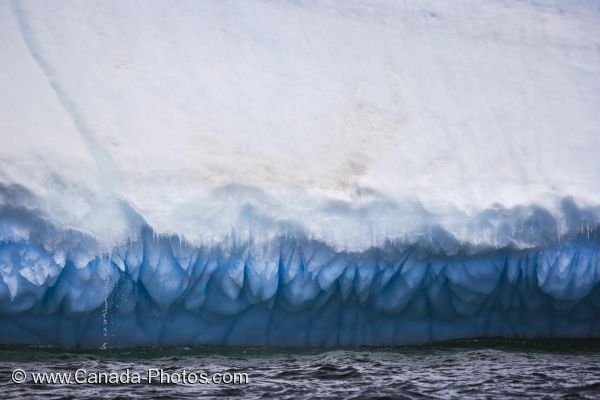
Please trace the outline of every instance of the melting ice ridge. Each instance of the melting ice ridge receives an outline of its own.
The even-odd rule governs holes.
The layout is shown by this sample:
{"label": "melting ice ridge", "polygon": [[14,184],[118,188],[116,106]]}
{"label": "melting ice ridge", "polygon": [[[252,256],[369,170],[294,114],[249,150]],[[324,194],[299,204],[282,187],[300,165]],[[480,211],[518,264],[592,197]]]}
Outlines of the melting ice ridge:
{"label": "melting ice ridge", "polygon": [[470,249],[467,245],[452,251],[425,243],[389,243],[362,251],[339,251],[325,243],[300,237],[281,237],[262,243],[249,241],[237,242],[234,236],[221,245],[194,246],[174,236],[157,235],[147,225],[134,240],[108,250],[100,248],[93,238],[76,231],[61,231],[28,212],[4,208],[0,222],[0,342],[85,347],[149,345],[281,345],[308,346],[393,345],[472,337],[600,337],[600,245],[598,228],[567,237],[563,241],[529,249],[505,248]]}

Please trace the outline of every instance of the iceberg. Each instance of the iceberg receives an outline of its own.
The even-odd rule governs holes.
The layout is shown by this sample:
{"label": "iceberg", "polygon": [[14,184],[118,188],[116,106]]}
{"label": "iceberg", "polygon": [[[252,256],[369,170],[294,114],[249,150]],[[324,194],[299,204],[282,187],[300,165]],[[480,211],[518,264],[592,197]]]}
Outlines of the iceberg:
{"label": "iceberg", "polygon": [[68,0],[57,2],[0,1],[0,342],[83,347],[199,344],[321,346],[395,345],[474,337],[600,337],[600,9],[596,1],[554,1],[465,0],[458,4],[429,0],[231,2],[216,0],[178,2],[109,0],[96,4]]}

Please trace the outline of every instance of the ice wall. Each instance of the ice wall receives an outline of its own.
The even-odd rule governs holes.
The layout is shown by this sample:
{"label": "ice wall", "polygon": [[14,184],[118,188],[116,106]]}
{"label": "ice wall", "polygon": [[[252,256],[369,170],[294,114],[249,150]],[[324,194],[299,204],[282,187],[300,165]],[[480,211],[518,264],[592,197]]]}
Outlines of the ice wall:
{"label": "ice wall", "polygon": [[0,99],[0,183],[24,185],[40,199],[30,207],[41,208],[55,223],[81,229],[114,246],[135,231],[117,205],[125,200],[158,232],[182,235],[192,242],[218,242],[234,228],[277,237],[282,225],[341,248],[361,250],[385,240],[421,232],[423,224],[441,224],[461,240],[495,242],[496,236],[468,220],[486,209],[538,205],[559,217],[560,201],[567,196],[586,206],[599,206],[600,94],[600,11],[597,2],[466,1],[456,5],[437,1],[221,2],[111,1],[93,5],[76,2],[8,1],[0,3],[0,85],[3,89]]}
{"label": "ice wall", "polygon": [[[593,1],[359,1],[178,1],[47,2],[0,1],[0,228],[2,341],[78,344],[186,343],[238,343],[247,331],[250,343],[400,343],[442,338],[485,335],[597,336],[597,235],[600,217],[600,3]],[[407,270],[423,276],[406,284]],[[472,302],[473,311],[463,312],[460,304]],[[289,326],[278,335],[270,327]],[[321,336],[336,331],[336,339]]]}
{"label": "ice wall", "polygon": [[0,245],[0,342],[86,347],[154,345],[283,345],[308,346],[389,345],[475,337],[600,337],[600,255],[599,230],[544,249],[519,250],[508,248],[472,253],[472,249],[462,247],[452,256],[423,244],[387,243],[384,247],[358,252],[340,252],[321,242],[297,237],[281,237],[267,243],[239,242],[235,236],[216,247],[195,247],[175,237],[159,237],[146,227],[137,239],[99,255],[93,239],[76,232],[61,232],[30,215],[14,210],[4,214],[0,226],[4,241]]}

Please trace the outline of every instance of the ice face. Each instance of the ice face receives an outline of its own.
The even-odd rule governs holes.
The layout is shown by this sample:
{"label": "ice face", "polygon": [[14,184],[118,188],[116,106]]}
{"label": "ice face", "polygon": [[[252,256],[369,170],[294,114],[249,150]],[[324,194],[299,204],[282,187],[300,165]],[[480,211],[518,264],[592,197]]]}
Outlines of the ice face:
{"label": "ice face", "polygon": [[235,2],[184,0],[172,5],[163,2],[107,1],[100,4],[17,1],[0,3],[0,313],[3,342],[52,343],[72,346],[211,343],[240,344],[365,344],[407,343],[470,336],[598,336],[598,227],[600,223],[600,10],[594,1],[511,2],[466,0],[456,4],[427,0],[415,2]]}
{"label": "ice face", "polygon": [[21,212],[2,219],[2,241],[0,245],[0,342],[46,344],[76,347],[197,344],[327,346],[407,344],[468,337],[596,337],[600,335],[600,245],[597,240],[598,231],[592,232],[592,240],[581,236],[540,249],[518,250],[511,247],[474,252],[465,246],[451,255],[417,244],[390,243],[360,252],[338,251],[324,243],[304,238],[282,237],[266,242],[238,242],[235,236],[218,246],[196,247],[174,236],[158,236],[146,227],[137,239],[102,253],[93,239],[76,232],[61,232],[32,217],[28,221]]}
{"label": "ice face", "polygon": [[460,241],[505,245],[494,227],[471,222],[471,217],[485,211],[540,206],[560,221],[561,200],[570,196],[581,206],[600,206],[600,133],[600,77],[600,11],[594,1],[513,2],[469,0],[457,5],[434,1],[404,2],[265,2],[239,4],[219,1],[181,2],[176,5],[161,2],[109,1],[95,6],[68,1],[57,4],[24,1],[0,3],[0,51],[3,56],[0,74],[0,184],[25,186],[34,196],[18,203],[44,212],[45,219],[92,234],[111,248],[139,231],[117,205],[126,201],[157,233],[177,234],[195,243],[218,243],[234,229],[238,235],[274,237],[295,231],[342,249],[361,251],[390,239],[421,235],[431,225],[440,225]]}

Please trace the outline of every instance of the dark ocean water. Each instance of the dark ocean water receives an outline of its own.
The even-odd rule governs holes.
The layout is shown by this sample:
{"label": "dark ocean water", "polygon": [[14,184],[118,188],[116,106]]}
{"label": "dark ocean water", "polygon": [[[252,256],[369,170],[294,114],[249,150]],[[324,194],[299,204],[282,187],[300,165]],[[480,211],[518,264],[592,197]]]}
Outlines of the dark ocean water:
{"label": "dark ocean water", "polygon": [[[237,348],[204,347],[200,348],[150,348],[67,352],[58,349],[16,346],[0,346],[0,398],[25,398],[63,399],[100,398],[174,399],[189,398],[349,398],[404,398],[409,399],[432,398],[499,398],[600,399],[600,341],[529,341],[473,340],[414,347],[335,349]],[[77,380],[89,382],[64,384],[33,383],[33,373],[53,372],[74,374],[79,369]],[[217,373],[221,379],[236,379],[228,374],[245,373],[250,382],[243,384],[229,384],[201,383],[203,376],[210,380]],[[25,370],[25,383],[18,384],[11,381],[11,374],[17,369]],[[111,376],[125,383],[91,383],[90,380],[111,380]],[[140,375],[141,383],[130,383],[135,372]],[[167,383],[166,378],[177,381],[178,377],[187,383]],[[192,384],[193,376],[200,380]]]}

